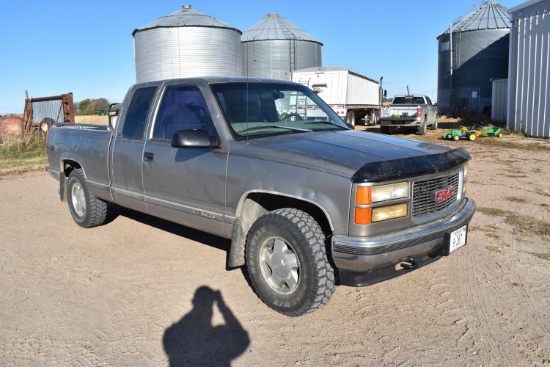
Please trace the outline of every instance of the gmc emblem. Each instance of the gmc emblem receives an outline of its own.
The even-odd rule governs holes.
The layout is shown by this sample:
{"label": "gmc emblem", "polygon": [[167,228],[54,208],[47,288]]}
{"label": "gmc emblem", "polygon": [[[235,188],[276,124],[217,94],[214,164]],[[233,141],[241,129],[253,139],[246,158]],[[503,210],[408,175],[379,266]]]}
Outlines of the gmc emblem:
{"label": "gmc emblem", "polygon": [[434,201],[438,203],[446,200],[453,197],[455,191],[455,187],[449,187],[451,188],[441,190],[434,192],[433,197]]}

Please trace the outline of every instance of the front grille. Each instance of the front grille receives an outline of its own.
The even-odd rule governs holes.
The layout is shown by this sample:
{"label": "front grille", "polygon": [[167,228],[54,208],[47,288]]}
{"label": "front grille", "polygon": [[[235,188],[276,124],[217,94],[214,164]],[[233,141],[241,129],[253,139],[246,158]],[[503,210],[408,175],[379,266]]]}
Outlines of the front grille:
{"label": "front grille", "polygon": [[445,209],[456,202],[457,197],[459,190],[459,173],[455,173],[447,176],[423,181],[414,182],[413,187],[413,197],[412,218],[418,218],[433,214]]}

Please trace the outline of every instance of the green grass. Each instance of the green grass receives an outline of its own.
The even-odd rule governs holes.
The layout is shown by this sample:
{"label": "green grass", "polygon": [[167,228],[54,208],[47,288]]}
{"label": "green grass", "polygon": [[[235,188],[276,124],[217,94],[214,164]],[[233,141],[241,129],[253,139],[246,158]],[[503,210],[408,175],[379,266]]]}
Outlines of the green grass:
{"label": "green grass", "polygon": [[550,261],[550,253],[530,253],[530,254],[535,256],[541,259]]}
{"label": "green grass", "polygon": [[43,169],[47,162],[46,139],[45,135],[34,135],[15,142],[4,143],[0,147],[0,175],[2,175],[32,171]]}
{"label": "green grass", "polygon": [[494,216],[503,217],[505,222],[510,225],[518,228],[527,232],[542,236],[545,238],[550,238],[550,222],[545,221],[537,219],[532,217],[519,215],[513,212],[495,208],[478,207],[477,211],[489,216]]}

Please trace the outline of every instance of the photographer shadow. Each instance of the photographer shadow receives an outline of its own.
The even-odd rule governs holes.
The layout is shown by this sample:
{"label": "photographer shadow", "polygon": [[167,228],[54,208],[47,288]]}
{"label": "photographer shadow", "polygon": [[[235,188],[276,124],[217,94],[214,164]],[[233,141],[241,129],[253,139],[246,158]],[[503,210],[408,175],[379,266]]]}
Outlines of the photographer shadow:
{"label": "photographer shadow", "polygon": [[[225,303],[219,291],[215,291],[205,285],[196,290],[193,300],[193,309],[181,319],[166,330],[163,339],[163,347],[169,359],[169,367],[184,366],[230,366],[230,362],[244,352],[250,343],[248,333],[241,325],[232,312]],[[215,304],[224,318],[224,325],[212,325],[213,308]]]}

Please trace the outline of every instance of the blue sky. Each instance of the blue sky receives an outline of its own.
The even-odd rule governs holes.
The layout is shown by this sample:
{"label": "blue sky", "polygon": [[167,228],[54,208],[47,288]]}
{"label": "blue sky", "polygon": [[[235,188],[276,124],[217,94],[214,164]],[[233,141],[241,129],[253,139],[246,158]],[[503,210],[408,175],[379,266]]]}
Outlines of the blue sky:
{"label": "blue sky", "polygon": [[[404,1],[343,0],[339,1],[317,0],[290,1],[286,0],[209,0],[115,1],[98,0],[93,1],[29,0],[25,1],[4,1],[0,7],[0,114],[23,112],[25,89],[32,98],[73,92],[74,101],[105,97],[111,102],[121,102],[128,88],[136,81],[132,31],[176,11],[184,4],[191,4],[195,10],[229,24],[244,32],[269,13],[278,13],[322,42],[323,66],[348,68],[376,79],[383,77],[383,85],[389,96],[406,92],[407,84],[413,93],[427,94],[435,101],[437,96],[437,37],[449,27],[450,23],[475,4],[477,0]],[[500,4],[510,8],[525,2],[517,0],[499,0]]]}

